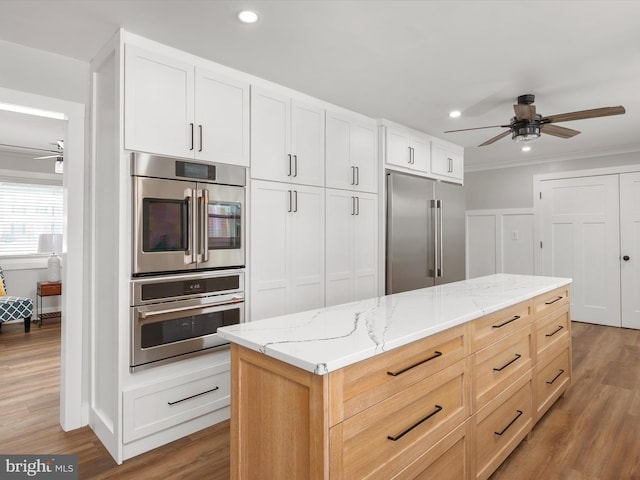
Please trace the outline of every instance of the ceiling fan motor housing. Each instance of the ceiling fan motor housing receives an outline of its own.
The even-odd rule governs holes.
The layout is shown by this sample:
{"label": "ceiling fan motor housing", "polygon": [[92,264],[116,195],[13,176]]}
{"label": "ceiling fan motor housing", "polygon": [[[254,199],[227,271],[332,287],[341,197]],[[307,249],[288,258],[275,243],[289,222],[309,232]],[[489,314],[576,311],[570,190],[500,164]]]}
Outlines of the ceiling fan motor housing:
{"label": "ceiling fan motor housing", "polygon": [[535,120],[531,120],[523,119],[519,120],[513,117],[511,121],[511,127],[512,139],[519,141],[529,141],[540,137],[541,133],[541,121],[542,117],[540,114],[536,114]]}

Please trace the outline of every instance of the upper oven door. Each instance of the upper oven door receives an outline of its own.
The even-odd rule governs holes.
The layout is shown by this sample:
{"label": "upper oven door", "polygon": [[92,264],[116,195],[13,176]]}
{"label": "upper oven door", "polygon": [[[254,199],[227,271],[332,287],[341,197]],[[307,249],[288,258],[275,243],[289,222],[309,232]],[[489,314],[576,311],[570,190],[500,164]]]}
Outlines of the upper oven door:
{"label": "upper oven door", "polygon": [[200,220],[198,228],[199,236],[197,255],[198,268],[241,267],[245,266],[245,188],[240,186],[198,183],[198,212]]}
{"label": "upper oven door", "polygon": [[196,234],[193,218],[196,211],[197,193],[195,182],[168,180],[144,177],[133,177],[133,223],[132,274],[156,273],[196,269]]}

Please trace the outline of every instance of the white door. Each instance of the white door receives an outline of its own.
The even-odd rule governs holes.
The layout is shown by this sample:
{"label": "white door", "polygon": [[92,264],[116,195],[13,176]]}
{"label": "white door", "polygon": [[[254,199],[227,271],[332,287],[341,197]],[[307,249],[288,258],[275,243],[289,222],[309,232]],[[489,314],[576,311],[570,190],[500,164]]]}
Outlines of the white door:
{"label": "white door", "polygon": [[356,198],[356,213],[354,217],[353,239],[354,273],[354,300],[361,300],[378,296],[378,195],[374,194],[355,192]]}
{"label": "white door", "polygon": [[573,278],[572,291],[572,320],[615,326],[620,326],[619,197],[617,175],[599,176],[543,181],[541,189],[541,258],[543,275]]}
{"label": "white door", "polygon": [[324,307],[325,298],[324,279],[325,238],[324,219],[324,188],[296,185],[289,186],[293,192],[293,204],[292,211],[289,215],[290,227],[290,234],[287,243],[290,278],[289,304],[288,313],[292,313],[317,308]]}
{"label": "white door", "polygon": [[196,134],[196,159],[206,160],[249,167],[249,84],[241,81],[224,77],[201,69],[196,69],[196,97],[195,112]]}
{"label": "white door", "polygon": [[250,292],[251,320],[263,319],[287,313],[288,283],[288,250],[287,239],[289,235],[290,197],[290,188],[289,184],[259,181],[253,180],[251,187],[251,252],[250,256],[251,272],[251,287]]}
{"label": "white door", "polygon": [[342,190],[326,189],[326,306],[336,305],[353,301],[354,297],[353,292],[353,231],[355,211],[355,198],[353,192]]}
{"label": "white door", "polygon": [[290,129],[291,121],[290,102],[288,97],[251,87],[251,174],[252,178],[285,182],[289,182],[291,178],[290,156]]}
{"label": "white door", "polygon": [[410,136],[408,132],[402,130],[386,127],[386,163],[390,163],[396,165],[409,168],[412,160],[411,149]]}
{"label": "white door", "polygon": [[327,111],[326,118],[326,186],[332,188],[351,189],[354,182],[354,174],[351,167],[351,126],[350,121],[334,113]]}
{"label": "white door", "polygon": [[374,125],[366,125],[357,123],[353,123],[351,127],[351,164],[356,168],[354,189],[359,191],[377,193],[378,189],[377,141],[376,128]]}
{"label": "white door", "polygon": [[320,186],[324,186],[325,160],[324,149],[325,145],[324,132],[324,109],[315,106],[298,102],[292,100],[291,105],[291,152],[293,156],[293,163],[292,182],[300,184]]}
{"label": "white door", "polygon": [[640,173],[620,174],[620,217],[621,223],[620,227],[621,235],[621,283],[622,327],[640,329]]}
{"label": "white door", "polygon": [[415,136],[412,139],[413,156],[412,161],[411,168],[423,172],[430,172],[431,156],[431,141],[425,137]]}
{"label": "white door", "polygon": [[194,66],[127,44],[125,48],[124,124],[124,147],[129,150],[184,157],[194,157],[194,137],[195,133],[194,116]]}

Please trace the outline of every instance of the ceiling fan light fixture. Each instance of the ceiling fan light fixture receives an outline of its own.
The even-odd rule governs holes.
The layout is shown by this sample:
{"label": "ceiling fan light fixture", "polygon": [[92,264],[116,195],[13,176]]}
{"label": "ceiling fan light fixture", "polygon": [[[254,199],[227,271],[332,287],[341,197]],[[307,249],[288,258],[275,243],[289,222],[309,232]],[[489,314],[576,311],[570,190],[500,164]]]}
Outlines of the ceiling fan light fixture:
{"label": "ceiling fan light fixture", "polygon": [[521,125],[514,125],[512,128],[512,139],[518,142],[528,142],[539,138],[541,134],[540,129],[540,125],[532,123]]}

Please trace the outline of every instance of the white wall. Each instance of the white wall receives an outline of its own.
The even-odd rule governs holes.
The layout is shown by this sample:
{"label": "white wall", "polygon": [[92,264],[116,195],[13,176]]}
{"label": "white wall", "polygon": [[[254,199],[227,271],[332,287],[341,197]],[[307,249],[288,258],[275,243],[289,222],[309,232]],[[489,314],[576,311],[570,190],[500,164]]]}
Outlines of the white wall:
{"label": "white wall", "polygon": [[533,208],[533,175],[540,174],[624,165],[632,165],[640,163],[640,152],[630,153],[535,164],[525,166],[470,172],[465,172],[466,204],[466,210],[510,209],[515,208]]}

